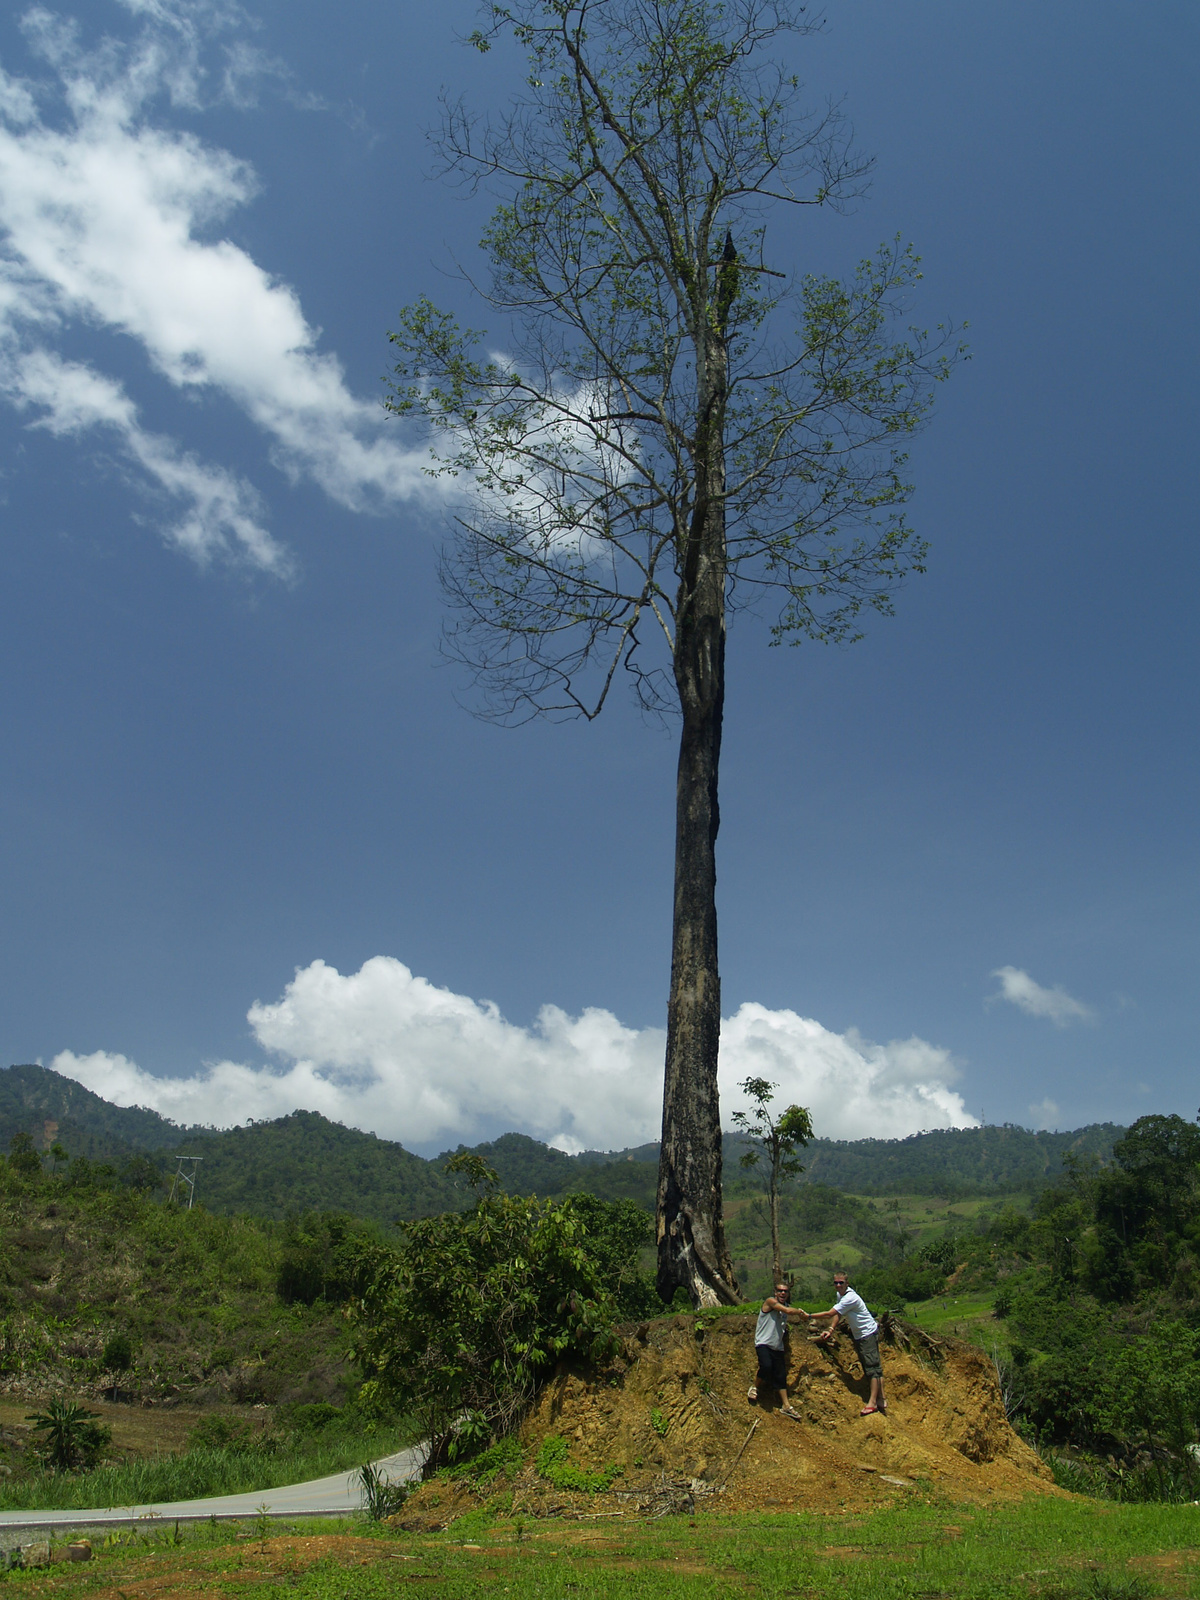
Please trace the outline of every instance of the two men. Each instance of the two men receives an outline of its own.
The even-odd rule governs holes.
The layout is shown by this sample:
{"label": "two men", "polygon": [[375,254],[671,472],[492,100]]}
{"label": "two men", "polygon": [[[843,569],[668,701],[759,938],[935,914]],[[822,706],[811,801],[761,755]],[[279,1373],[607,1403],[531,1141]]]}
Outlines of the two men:
{"label": "two men", "polygon": [[788,1306],[789,1286],[784,1283],[776,1284],[774,1295],[764,1301],[757,1321],[755,1339],[759,1370],[757,1383],[748,1388],[748,1399],[754,1402],[764,1388],[774,1388],[778,1392],[782,1414],[799,1421],[801,1415],[790,1405],[787,1390],[787,1363],[784,1349],[787,1316],[802,1316],[808,1321],[830,1323],[815,1342],[829,1343],[840,1321],[845,1318],[865,1376],[870,1380],[870,1397],[859,1415],[887,1414],[882,1384],[882,1367],[878,1345],[878,1325],[861,1297],[849,1287],[845,1274],[839,1273],[834,1276],[835,1302],[829,1311],[811,1314],[802,1309]]}

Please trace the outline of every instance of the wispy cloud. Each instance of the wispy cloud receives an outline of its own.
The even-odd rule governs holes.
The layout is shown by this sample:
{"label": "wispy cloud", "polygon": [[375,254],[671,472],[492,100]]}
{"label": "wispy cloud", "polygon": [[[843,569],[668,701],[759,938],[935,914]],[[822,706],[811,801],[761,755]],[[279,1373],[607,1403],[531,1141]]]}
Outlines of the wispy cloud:
{"label": "wispy cloud", "polygon": [[205,463],[172,440],[144,429],[130,398],[117,382],[80,363],[68,362],[50,351],[37,350],[0,363],[0,390],[21,409],[36,408],[41,412],[34,425],[61,436],[77,435],[95,428],[114,437],[125,459],[139,469],[171,500],[182,504],[182,513],[162,526],[167,539],[202,564],[236,547],[257,568],[282,576],[290,569],[290,557],[263,527],[261,496],[247,483],[219,466]]}
{"label": "wispy cloud", "polygon": [[319,332],[306,321],[296,292],[218,232],[231,213],[253,200],[258,181],[246,162],[164,122],[173,107],[196,107],[207,97],[245,102],[251,78],[276,69],[242,39],[225,46],[219,73],[202,62],[204,40],[238,25],[238,8],[173,0],[124,0],[139,22],[133,38],[84,48],[75,25],[39,7],[24,16],[25,34],[51,75],[40,81],[0,74],[0,393],[62,435],[96,429],[117,440],[126,461],[184,508],[165,528],[169,539],[201,560],[223,552],[270,572],[283,573],[288,562],[263,525],[262,500],[236,476],[146,428],[119,379],[70,358],[69,341],[84,327],[126,334],[140,347],[152,372],[178,391],[218,393],[241,409],[263,434],[274,465],[293,481],[311,480],[336,502],[360,512],[433,493],[422,452],[410,450],[376,403],[352,395],[336,356],[319,348]]}
{"label": "wispy cloud", "polygon": [[1060,1110],[1058,1104],[1047,1096],[1042,1101],[1028,1106],[1034,1130],[1042,1130],[1057,1127]]}
{"label": "wispy cloud", "polygon": [[[462,1140],[469,1142],[515,1128],[567,1149],[617,1148],[655,1138],[660,1126],[664,1033],[658,1029],[631,1030],[605,1009],[588,1009],[576,1017],[547,1004],[529,1028],[511,1023],[492,1005],[436,987],[390,957],[375,957],[347,976],[319,960],[300,970],[277,1002],[254,1004],[248,1015],[257,1040],[279,1065],[267,1068],[222,1060],[184,1078],[158,1078],[120,1054],[62,1052],[51,1065],[120,1105],[147,1105],[177,1120],[227,1126],[244,1119],[276,1117],[301,1107],[431,1152]],[[724,1119],[743,1104],[737,1083],[749,1076],[765,1076],[778,1083],[778,1099],[809,1106],[818,1134],[837,1138],[900,1137],[926,1128],[976,1125],[952,1086],[959,1072],[947,1052],[916,1038],[882,1045],[835,1033],[793,1012],[746,1004],[722,1026],[720,1081]]]}
{"label": "wispy cloud", "polygon": [[1000,980],[1000,992],[987,997],[989,1003],[1001,1000],[1010,1002],[1029,1015],[1048,1019],[1058,1026],[1065,1026],[1074,1021],[1093,1021],[1095,1015],[1090,1007],[1072,997],[1060,986],[1047,988],[1039,984],[1024,970],[1005,965],[990,974]]}

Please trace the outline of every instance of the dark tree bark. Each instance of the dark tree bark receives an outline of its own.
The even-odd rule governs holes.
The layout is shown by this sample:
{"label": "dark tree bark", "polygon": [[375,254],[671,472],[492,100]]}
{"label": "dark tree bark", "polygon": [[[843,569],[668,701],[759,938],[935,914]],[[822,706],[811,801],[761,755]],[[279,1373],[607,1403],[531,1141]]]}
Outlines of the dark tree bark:
{"label": "dark tree bark", "polygon": [[722,1214],[722,1145],[717,1074],[721,1018],[716,899],[716,840],[719,827],[718,783],[724,699],[726,554],[725,533],[724,411],[728,365],[723,325],[699,344],[697,501],[682,550],[673,666],[683,720],[677,775],[673,937],[657,1212],[658,1288],[665,1299],[683,1287],[694,1305],[735,1304],[740,1297],[724,1237]]}

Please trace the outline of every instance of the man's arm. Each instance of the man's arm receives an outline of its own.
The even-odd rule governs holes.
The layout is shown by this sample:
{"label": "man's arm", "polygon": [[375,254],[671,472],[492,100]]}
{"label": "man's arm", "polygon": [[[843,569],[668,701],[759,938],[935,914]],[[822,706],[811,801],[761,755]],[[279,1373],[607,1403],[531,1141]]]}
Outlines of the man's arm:
{"label": "man's arm", "polygon": [[831,1318],[829,1325],[818,1337],[824,1341],[829,1339],[841,1321],[841,1315],[834,1307],[825,1312],[811,1314],[810,1322],[821,1322]]}
{"label": "man's arm", "polygon": [[769,1311],[780,1311],[789,1316],[801,1316],[808,1319],[809,1313],[801,1307],[792,1307],[780,1302],[773,1297],[769,1297],[764,1303],[763,1309]]}

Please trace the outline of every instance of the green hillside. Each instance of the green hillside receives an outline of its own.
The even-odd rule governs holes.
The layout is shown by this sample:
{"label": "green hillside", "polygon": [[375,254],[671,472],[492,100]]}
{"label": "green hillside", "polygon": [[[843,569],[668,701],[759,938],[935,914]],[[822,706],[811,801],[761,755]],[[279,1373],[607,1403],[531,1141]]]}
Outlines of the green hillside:
{"label": "green hillside", "polygon": [[[201,1157],[196,1195],[209,1212],[279,1218],[310,1210],[335,1210],[383,1223],[460,1207],[470,1200],[470,1190],[444,1175],[445,1155],[427,1161],[391,1141],[332,1122],[315,1112],[299,1111],[273,1121],[224,1130],[180,1127],[150,1110],[114,1107],[92,1092],[43,1066],[15,1066],[0,1072],[0,1148],[6,1148],[17,1132],[28,1132],[39,1150],[57,1141],[74,1158],[108,1162],[122,1170],[132,1156],[149,1156],[167,1183],[181,1152]],[[1124,1130],[1111,1124],[1095,1124],[1069,1133],[1034,1132],[1013,1126],[927,1132],[899,1140],[813,1141],[804,1154],[807,1169],[800,1182],[864,1196],[907,1194],[951,1198],[1035,1192],[1061,1174],[1066,1155],[1091,1155],[1104,1164]],[[605,1199],[627,1198],[652,1211],[657,1183],[657,1146],[644,1144],[619,1152],[567,1155],[525,1135],[511,1133],[473,1148],[494,1167],[508,1192],[550,1196],[583,1191]],[[759,1193],[760,1181],[740,1168],[743,1140],[725,1135],[726,1194],[731,1201]]]}
{"label": "green hillside", "polygon": [[185,1153],[202,1157],[195,1195],[209,1210],[276,1218],[309,1210],[335,1210],[386,1223],[455,1209],[468,1203],[472,1192],[444,1176],[440,1164],[413,1155],[399,1144],[331,1122],[316,1112],[296,1111],[283,1118],[222,1131],[196,1130],[171,1151],[161,1153],[162,1166],[173,1171],[174,1156]]}
{"label": "green hillside", "polygon": [[1037,1191],[1063,1173],[1066,1155],[1092,1155],[1103,1163],[1111,1158],[1113,1144],[1127,1130],[1111,1123],[1099,1123],[1070,1132],[1034,1132],[1014,1125],[935,1130],[898,1140],[814,1141],[804,1154],[807,1180],[862,1194],[910,1193],[944,1196]]}
{"label": "green hillside", "polygon": [[[290,1241],[281,1226],[249,1218],[215,1216],[199,1208],[189,1213],[123,1185],[95,1179],[95,1168],[54,1175],[22,1172],[18,1156],[0,1163],[0,1381],[7,1392],[31,1397],[62,1388],[93,1393],[113,1383],[137,1396],[161,1399],[184,1392],[195,1401],[276,1402],[339,1401],[352,1382],[344,1354],[347,1330],[333,1306],[282,1305],[277,1293],[281,1259]],[[114,1356],[118,1335],[125,1347]]]}
{"label": "green hillside", "polygon": [[118,1161],[134,1152],[160,1150],[178,1146],[191,1132],[149,1109],[116,1107],[80,1084],[45,1067],[31,1064],[11,1066],[0,1074],[0,1147],[7,1149],[14,1134],[23,1131],[30,1133],[39,1149],[59,1140],[72,1154],[85,1156],[90,1160]]}

